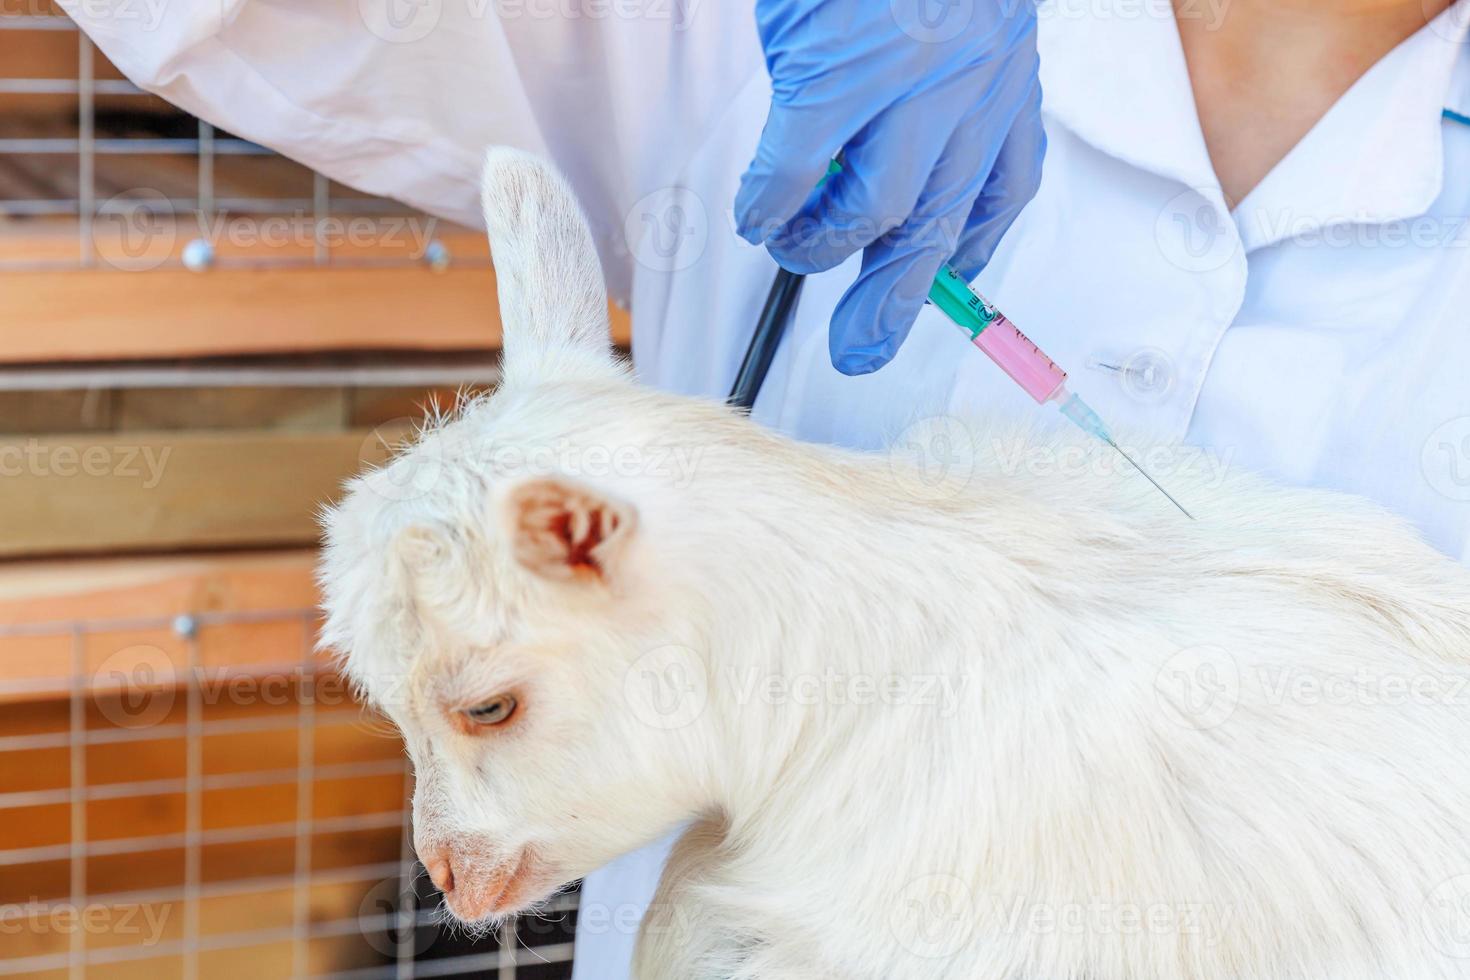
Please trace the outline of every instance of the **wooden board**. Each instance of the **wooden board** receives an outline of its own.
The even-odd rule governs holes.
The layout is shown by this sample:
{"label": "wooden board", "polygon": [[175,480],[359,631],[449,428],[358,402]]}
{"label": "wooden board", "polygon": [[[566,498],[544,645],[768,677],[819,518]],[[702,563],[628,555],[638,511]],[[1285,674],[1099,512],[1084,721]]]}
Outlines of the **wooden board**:
{"label": "wooden board", "polygon": [[[32,561],[0,564],[0,623],[13,625],[144,616],[170,617],[193,612],[242,613],[270,609],[311,609],[318,601],[312,574],[317,552],[311,549],[268,552],[231,552],[182,556]],[[0,670],[12,660],[0,655]]]}
{"label": "wooden board", "polygon": [[[217,270],[201,274],[171,268],[136,274],[110,271],[0,272],[0,362],[112,360],[355,350],[495,350],[501,346],[501,331],[492,273],[487,269],[453,269],[440,273],[417,267],[327,269]],[[626,347],[631,338],[627,314],[610,307],[614,341]]]}
{"label": "wooden board", "polygon": [[496,349],[501,339],[492,274],[487,270],[451,270],[440,274],[422,268],[328,270],[217,270],[203,275],[170,268],[141,273],[95,271],[6,272],[0,294],[0,358],[7,362],[96,360],[209,356],[360,349]]}
{"label": "wooden board", "polygon": [[[483,234],[440,223],[434,234],[460,263],[438,272],[415,260],[417,246],[428,228],[390,231],[357,245],[346,239],[331,254],[342,261],[393,260],[385,266],[311,265],[311,242],[290,236],[280,245],[246,238],[220,248],[220,266],[197,273],[176,264],[184,245],[196,233],[181,218],[176,229],[161,226],[135,255],[87,269],[5,268],[12,262],[75,262],[78,252],[75,226],[63,223],[0,228],[0,363],[125,360],[359,350],[496,351],[502,342],[499,309]],[[612,341],[625,348],[632,341],[628,313],[609,305]],[[113,225],[100,220],[94,234],[103,254],[118,256]]]}
{"label": "wooden board", "polygon": [[61,431],[70,432],[107,431],[114,427],[114,396],[106,390],[80,388],[42,392],[0,390],[0,434],[30,434]]}
{"label": "wooden board", "polygon": [[343,429],[348,410],[348,391],[343,387],[249,387],[169,388],[124,388],[112,392],[116,412],[112,427],[116,431],[161,431],[227,429],[269,429],[275,431],[322,431]]}
{"label": "wooden board", "polygon": [[330,433],[234,431],[52,436],[0,439],[0,557],[308,544],[317,540],[316,512],[321,504],[336,498],[346,478],[384,460],[407,427]]}
{"label": "wooden board", "polygon": [[[232,382],[227,385],[201,384],[164,387],[72,387],[37,390],[0,390],[0,437],[137,431],[146,432],[223,429],[340,432],[346,429],[372,428],[393,423],[420,422],[433,413],[452,413],[462,398],[486,392],[493,386],[485,383],[425,383],[413,385],[297,384],[240,384]],[[209,380],[198,368],[185,365],[177,369],[183,379]],[[12,377],[35,378],[34,369],[12,367],[0,386]],[[114,366],[113,376],[127,381],[128,369]],[[290,364],[279,366],[280,377],[289,381]],[[209,369],[228,374],[231,367]],[[468,355],[459,355],[451,360],[462,362]]]}
{"label": "wooden board", "polygon": [[[314,638],[313,612],[319,600],[312,574],[317,553],[307,549],[277,552],[229,552],[209,555],[11,562],[0,564],[0,626],[25,627],[33,632],[0,636],[0,702],[7,725],[14,731],[47,732],[66,721],[28,704],[66,693],[71,689],[75,657],[83,657],[83,686],[96,692],[117,677],[154,677],[158,689],[173,685],[189,660],[186,642],[170,626],[174,616],[205,614],[249,618],[279,610],[287,614],[284,619],[210,626],[199,631],[197,658],[203,667],[227,667],[247,675],[254,669],[274,669],[307,656]],[[142,619],[162,622],[157,628],[97,626],[98,622]],[[108,713],[99,702],[88,725],[109,725]],[[79,650],[68,626],[71,622],[84,625]],[[221,716],[231,705],[207,705],[210,717]]]}
{"label": "wooden board", "polygon": [[489,390],[487,385],[445,385],[433,387],[416,386],[410,387],[359,387],[349,391],[349,424],[358,427],[372,427],[410,419],[420,419],[437,411],[443,413],[452,412],[460,403],[461,398],[469,398]]}

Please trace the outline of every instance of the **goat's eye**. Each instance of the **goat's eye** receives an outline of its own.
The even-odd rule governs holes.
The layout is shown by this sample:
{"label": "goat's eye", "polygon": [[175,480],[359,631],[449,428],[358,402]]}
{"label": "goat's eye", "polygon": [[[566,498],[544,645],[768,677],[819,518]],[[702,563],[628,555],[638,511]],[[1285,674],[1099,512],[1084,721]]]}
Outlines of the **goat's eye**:
{"label": "goat's eye", "polygon": [[509,695],[502,695],[482,704],[463,710],[466,717],[476,724],[486,726],[493,726],[501,724],[508,720],[514,713],[517,706],[515,698]]}

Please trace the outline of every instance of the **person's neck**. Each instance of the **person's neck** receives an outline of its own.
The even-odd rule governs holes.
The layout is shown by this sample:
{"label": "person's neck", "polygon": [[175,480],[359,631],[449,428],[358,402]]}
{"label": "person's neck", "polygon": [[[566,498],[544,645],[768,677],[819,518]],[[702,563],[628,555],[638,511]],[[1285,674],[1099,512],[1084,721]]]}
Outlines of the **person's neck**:
{"label": "person's neck", "polygon": [[1234,208],[1368,69],[1451,4],[1451,0],[1234,0],[1221,13],[1204,17],[1201,5],[1188,0],[1174,0],[1176,17],[1203,135],[1227,201]]}

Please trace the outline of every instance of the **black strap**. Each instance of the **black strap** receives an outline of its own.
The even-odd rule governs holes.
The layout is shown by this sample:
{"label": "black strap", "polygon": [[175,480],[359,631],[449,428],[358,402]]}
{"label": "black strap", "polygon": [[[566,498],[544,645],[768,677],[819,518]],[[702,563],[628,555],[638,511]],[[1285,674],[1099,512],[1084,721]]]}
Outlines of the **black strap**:
{"label": "black strap", "polygon": [[774,279],[728,399],[729,404],[746,412],[750,411],[758,395],[788,324],[802,287],[804,276],[780,269]]}

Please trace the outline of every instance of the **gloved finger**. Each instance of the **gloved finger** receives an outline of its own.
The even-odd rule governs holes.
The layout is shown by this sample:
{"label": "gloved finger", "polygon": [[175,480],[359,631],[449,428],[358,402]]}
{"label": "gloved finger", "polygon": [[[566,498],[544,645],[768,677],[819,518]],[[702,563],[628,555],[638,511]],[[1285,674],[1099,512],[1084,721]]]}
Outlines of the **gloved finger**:
{"label": "gloved finger", "polygon": [[953,253],[998,150],[973,136],[969,119],[955,133],[930,178],[913,215],[899,229],[875,241],[864,252],[862,268],[834,311],[829,334],[829,350],[834,366],[845,375],[865,374],[879,369],[891,359],[906,338],[938,272]]}
{"label": "gloved finger", "polygon": [[841,298],[834,312],[829,335],[829,351],[834,367],[846,376],[868,374],[888,364],[907,337],[913,322],[925,301],[936,274],[945,259],[945,253],[936,249],[898,250],[875,244],[865,251],[859,277]]}
{"label": "gloved finger", "polygon": [[1034,197],[1039,186],[1046,143],[1046,136],[1039,112],[1041,89],[1039,81],[1033,82],[1026,104],[1014,123],[1001,148],[989,177],[976,201],[966,228],[960,239],[951,265],[968,281],[978,275],[989,262],[1002,238],[1026,204]]}
{"label": "gloved finger", "polygon": [[903,224],[913,212],[949,140],[952,129],[938,106],[968,103],[974,83],[940,87],[887,107],[843,147],[843,167],[812,192],[794,216],[765,241],[780,266],[803,275],[828,270]]}
{"label": "gloved finger", "polygon": [[997,162],[1003,143],[988,137],[991,132],[1009,132],[1021,110],[1022,99],[1000,91],[975,106],[955,129],[923,192],[913,215],[897,230],[877,240],[865,250],[862,270],[835,309],[828,339],[834,367],[846,374],[868,374],[884,366],[905,340],[940,267],[953,256],[964,235],[974,207]]}
{"label": "gloved finger", "polygon": [[752,244],[761,244],[794,215],[824,175],[832,158],[853,133],[833,127],[832,119],[841,115],[836,106],[820,103],[785,105],[773,102],[754,158],[742,177],[734,208],[737,234]]}

